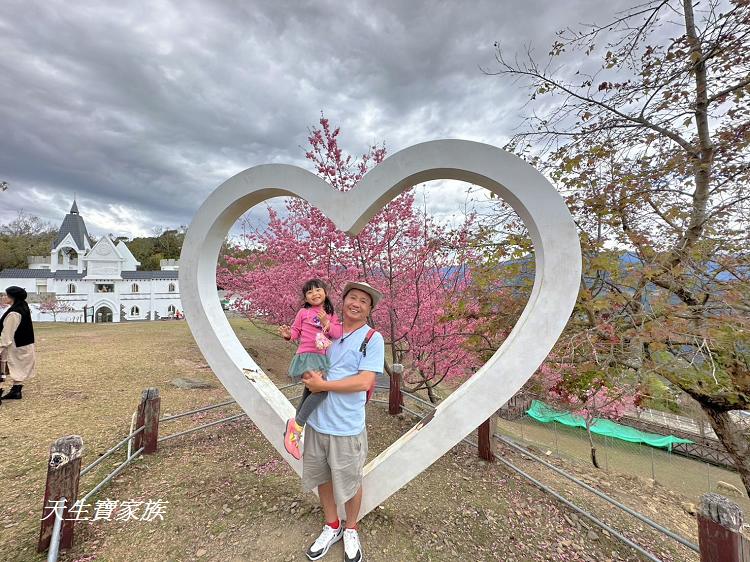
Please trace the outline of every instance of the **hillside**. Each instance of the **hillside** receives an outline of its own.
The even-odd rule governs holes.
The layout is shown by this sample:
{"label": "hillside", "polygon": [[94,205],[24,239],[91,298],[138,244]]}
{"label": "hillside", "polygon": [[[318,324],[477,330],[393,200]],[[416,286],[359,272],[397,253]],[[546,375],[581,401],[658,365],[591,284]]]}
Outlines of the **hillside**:
{"label": "hillside", "polygon": [[[12,452],[0,457],[0,468],[5,477],[5,493],[0,496],[1,560],[44,560],[33,553],[38,533],[46,459],[50,442],[62,435],[77,433],[85,440],[84,466],[126,434],[142,389],[151,385],[161,389],[163,415],[224,401],[228,396],[205,365],[183,321],[107,325],[46,325],[38,327],[40,375],[24,388],[25,400],[0,405],[3,450]],[[158,453],[137,462],[100,493],[97,499],[130,500],[163,500],[168,502],[164,521],[96,521],[77,525],[75,547],[60,558],[65,561],[122,560],[304,560],[303,552],[319,530],[321,521],[314,495],[301,492],[298,480],[249,421],[242,420],[163,443]],[[364,552],[368,560],[634,560],[641,560],[627,547],[578,518],[566,508],[504,467],[479,462],[473,449],[460,445],[361,522]],[[292,347],[238,319],[232,322],[251,353],[281,385]],[[367,412],[372,457],[414,423],[407,416],[390,417],[383,406],[374,402]],[[611,512],[608,521],[666,560],[691,560],[685,551]],[[690,530],[692,520],[678,509],[680,497],[654,488],[653,516],[666,523],[681,518],[680,526]],[[162,426],[164,435],[238,412],[237,406],[200,414]],[[208,389],[182,390],[169,383],[178,376],[201,379],[214,386]],[[81,491],[87,491],[112,468],[111,464],[82,479]],[[643,483],[632,482],[627,490],[636,506],[642,502],[634,490]],[[338,545],[331,557],[340,557]]]}

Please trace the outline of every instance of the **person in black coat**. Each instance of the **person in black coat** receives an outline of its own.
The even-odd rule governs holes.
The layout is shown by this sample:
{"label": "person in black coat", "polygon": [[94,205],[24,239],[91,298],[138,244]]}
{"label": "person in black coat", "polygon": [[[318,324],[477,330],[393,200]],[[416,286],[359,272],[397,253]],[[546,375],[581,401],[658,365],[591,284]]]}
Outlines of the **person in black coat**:
{"label": "person in black coat", "polygon": [[34,376],[36,371],[34,336],[33,326],[29,307],[26,301],[27,293],[25,289],[16,286],[12,286],[7,288],[2,299],[4,305],[9,306],[0,317],[0,372],[9,378],[12,384],[9,394],[3,396],[0,388],[0,399],[21,399],[23,383]]}

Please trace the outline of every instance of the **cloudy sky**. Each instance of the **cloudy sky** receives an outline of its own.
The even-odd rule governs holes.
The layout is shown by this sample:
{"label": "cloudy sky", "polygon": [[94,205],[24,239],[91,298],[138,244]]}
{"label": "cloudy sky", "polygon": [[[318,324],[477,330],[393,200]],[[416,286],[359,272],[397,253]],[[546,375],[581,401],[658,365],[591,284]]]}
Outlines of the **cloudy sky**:
{"label": "cloudy sky", "polygon": [[[594,0],[454,1],[441,2],[363,1],[259,2],[238,1],[122,2],[4,0],[0,23],[0,176],[11,188],[0,196],[0,222],[9,222],[21,208],[58,225],[75,195],[92,234],[146,235],[155,226],[186,225],[209,192],[233,174],[260,163],[279,162],[306,165],[303,153],[308,128],[317,122],[321,111],[342,129],[342,147],[358,155],[371,143],[385,141],[390,153],[422,141],[451,136],[502,145],[518,124],[526,92],[504,79],[483,74],[479,67],[493,68],[495,40],[511,52],[532,44],[540,55],[547,52],[555,31],[563,26],[608,19],[616,8]],[[444,212],[464,195],[446,185],[439,197],[430,198],[437,212]]]}

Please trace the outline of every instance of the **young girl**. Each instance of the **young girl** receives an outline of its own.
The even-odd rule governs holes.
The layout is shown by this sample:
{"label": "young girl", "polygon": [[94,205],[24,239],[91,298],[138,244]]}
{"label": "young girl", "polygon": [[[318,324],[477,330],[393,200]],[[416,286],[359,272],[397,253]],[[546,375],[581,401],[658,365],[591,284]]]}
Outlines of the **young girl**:
{"label": "young girl", "polygon": [[[298,312],[291,327],[281,326],[279,330],[283,337],[299,342],[298,348],[289,368],[289,375],[297,380],[307,371],[321,371],[326,374],[330,366],[326,351],[331,342],[330,340],[342,337],[343,327],[335,315],[333,305],[328,297],[325,283],[317,278],[306,282],[302,288],[303,306]],[[302,398],[295,416],[287,421],[284,436],[285,449],[296,459],[301,459],[301,454],[299,444],[300,436],[309,416],[327,396],[326,392],[312,393],[305,387]]]}

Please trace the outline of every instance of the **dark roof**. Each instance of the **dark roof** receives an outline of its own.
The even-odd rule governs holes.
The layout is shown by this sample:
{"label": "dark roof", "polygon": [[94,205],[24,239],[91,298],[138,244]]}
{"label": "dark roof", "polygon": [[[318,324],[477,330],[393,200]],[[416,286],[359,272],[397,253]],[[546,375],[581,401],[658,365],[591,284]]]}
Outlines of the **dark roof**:
{"label": "dark roof", "polygon": [[179,271],[173,270],[167,270],[161,271],[123,271],[121,275],[123,279],[178,279],[179,275]]}
{"label": "dark roof", "polygon": [[77,203],[74,198],[74,200],[70,212],[70,214],[79,214]]}
{"label": "dark roof", "polygon": [[[57,235],[52,244],[52,248],[56,248],[69,233],[72,237],[79,249],[83,250],[85,247],[85,240],[89,238],[86,227],[82,217],[76,212],[71,212],[65,216]],[[74,202],[74,206],[71,210],[78,210]]]}
{"label": "dark roof", "polygon": [[63,279],[67,280],[70,279],[82,279],[86,274],[86,272],[80,273],[76,271],[70,270],[60,270],[55,272],[54,273],[54,278],[62,280]]}
{"label": "dark roof", "polygon": [[[44,269],[5,269],[0,272],[0,278],[53,278],[63,280],[79,280],[86,276],[88,272],[79,273],[74,270],[61,270],[54,272]],[[179,272],[174,270],[167,270],[165,271],[123,271],[121,275],[122,279],[127,280],[146,280],[153,279],[176,280],[179,278]]]}
{"label": "dark roof", "polygon": [[45,269],[5,269],[0,272],[0,278],[49,278],[54,277],[54,273]]}

